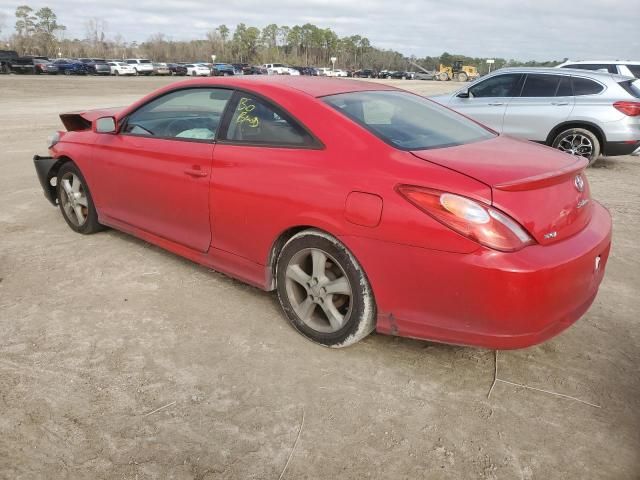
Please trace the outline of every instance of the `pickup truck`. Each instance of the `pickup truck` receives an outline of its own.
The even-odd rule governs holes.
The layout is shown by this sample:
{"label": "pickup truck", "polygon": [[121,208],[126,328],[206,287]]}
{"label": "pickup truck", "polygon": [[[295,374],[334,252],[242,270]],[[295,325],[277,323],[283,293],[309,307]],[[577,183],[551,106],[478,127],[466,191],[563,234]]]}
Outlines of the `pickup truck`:
{"label": "pickup truck", "polygon": [[269,75],[300,75],[299,71],[280,63],[275,63],[271,64],[263,64],[262,67],[266,69]]}
{"label": "pickup truck", "polygon": [[0,73],[7,74],[11,72],[11,66],[13,62],[19,58],[17,52],[12,50],[0,50]]}

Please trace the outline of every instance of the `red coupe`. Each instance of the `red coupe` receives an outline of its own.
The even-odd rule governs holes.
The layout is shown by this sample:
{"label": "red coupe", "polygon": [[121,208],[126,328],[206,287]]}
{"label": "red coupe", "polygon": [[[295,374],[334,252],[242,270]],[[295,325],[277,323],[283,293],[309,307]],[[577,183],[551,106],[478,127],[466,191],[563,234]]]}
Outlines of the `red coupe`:
{"label": "red coupe", "polygon": [[418,95],[376,83],[347,80],[282,76],[208,78],[170,84],[125,109],[94,110],[60,115],[67,132],[56,132],[50,142],[50,157],[33,157],[46,198],[58,206],[71,229],[87,235],[109,225],[265,290],[276,290],[285,315],[298,331],[319,344],[336,347],[350,345],[374,331],[435,341],[502,349],[526,347],[549,339],[573,323],[589,309],[603,277],[611,242],[611,219],[606,209],[592,199],[584,172],[587,161],[543,146],[498,135],[486,127]]}

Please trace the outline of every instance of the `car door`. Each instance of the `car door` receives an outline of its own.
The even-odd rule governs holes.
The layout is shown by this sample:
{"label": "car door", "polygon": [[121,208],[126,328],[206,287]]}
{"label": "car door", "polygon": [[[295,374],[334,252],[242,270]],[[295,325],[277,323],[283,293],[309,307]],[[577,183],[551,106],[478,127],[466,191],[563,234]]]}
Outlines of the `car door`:
{"label": "car door", "polygon": [[522,73],[506,73],[494,75],[474,84],[466,91],[459,92],[450,99],[447,106],[466,115],[498,132],[502,132],[505,111],[510,100],[515,95],[521,84]]}
{"label": "car door", "polygon": [[[301,183],[307,183],[308,170],[299,165],[319,164],[323,158],[322,146],[300,123],[274,104],[264,99],[242,92],[237,92],[230,105],[224,128],[215,146],[211,186],[211,221],[213,233],[212,246],[258,263],[264,262],[264,245],[269,244],[280,232],[282,215],[292,208],[305,208],[291,199],[302,196],[312,202],[316,199],[311,191],[300,195]],[[318,182],[323,183],[320,176]]]}
{"label": "car door", "polygon": [[209,220],[209,185],[215,136],[225,108],[232,95],[232,90],[215,88],[186,88],[170,92],[152,100],[123,119],[118,134],[100,134],[94,148],[94,161],[101,166],[104,177],[105,192],[101,209],[103,213],[116,220],[199,251],[207,251],[211,242],[211,230]]}
{"label": "car door", "polygon": [[537,73],[528,73],[524,79],[524,83],[519,95],[512,98],[507,106],[503,124],[503,133],[529,140],[545,142],[550,132],[569,117],[574,107],[575,100],[571,86],[571,77],[567,74]]}

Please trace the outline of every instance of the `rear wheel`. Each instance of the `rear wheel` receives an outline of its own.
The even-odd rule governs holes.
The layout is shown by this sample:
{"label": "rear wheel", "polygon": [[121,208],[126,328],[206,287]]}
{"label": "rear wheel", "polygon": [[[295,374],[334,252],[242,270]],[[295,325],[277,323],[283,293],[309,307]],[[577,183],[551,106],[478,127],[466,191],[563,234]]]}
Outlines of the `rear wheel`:
{"label": "rear wheel", "polygon": [[350,252],[335,238],[321,231],[310,229],[296,234],[284,246],[279,256],[276,269],[278,298],[283,309],[293,327],[306,337],[319,344],[330,347],[344,347],[355,343],[368,335],[375,327],[376,310],[372,292],[364,271]]}
{"label": "rear wheel", "polygon": [[468,74],[467,76],[466,72],[459,72],[457,77],[459,82],[467,82],[468,80]]}
{"label": "rear wheel", "polygon": [[448,81],[449,79],[449,77],[447,73],[445,72],[441,72],[438,77],[440,81]]}
{"label": "rear wheel", "polygon": [[63,216],[70,228],[79,233],[86,234],[92,234],[102,229],[102,227],[98,222],[97,213],[94,206],[91,195],[85,180],[77,166],[71,162],[67,162],[60,167],[57,177],[57,197],[59,206]]}
{"label": "rear wheel", "polygon": [[115,70],[115,76],[119,76],[120,74],[118,70]]}
{"label": "rear wheel", "polygon": [[587,159],[590,166],[594,163],[600,155],[601,147],[598,137],[592,131],[582,128],[572,128],[560,132],[555,138],[552,143],[553,147],[572,155],[581,156]]}

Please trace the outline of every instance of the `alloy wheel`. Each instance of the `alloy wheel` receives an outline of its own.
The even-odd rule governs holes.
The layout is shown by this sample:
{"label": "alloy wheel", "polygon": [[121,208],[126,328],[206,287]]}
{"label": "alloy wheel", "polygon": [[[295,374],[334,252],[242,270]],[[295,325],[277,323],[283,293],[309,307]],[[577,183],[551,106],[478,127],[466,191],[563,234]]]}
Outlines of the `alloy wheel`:
{"label": "alloy wheel", "polygon": [[580,133],[574,133],[567,135],[560,140],[557,146],[557,148],[572,155],[581,156],[589,159],[593,155],[594,145],[590,138]]}
{"label": "alloy wheel", "polygon": [[88,208],[88,201],[85,189],[79,177],[71,172],[66,172],[61,179],[61,193],[60,197],[63,209],[67,217],[75,226],[80,227],[86,222],[89,213]]}
{"label": "alloy wheel", "polygon": [[286,269],[286,292],[288,299],[296,314],[304,324],[316,331],[324,333],[334,333],[343,328],[350,318],[352,307],[353,290],[345,271],[333,257],[324,251],[316,248],[307,248],[296,253],[290,260]]}

